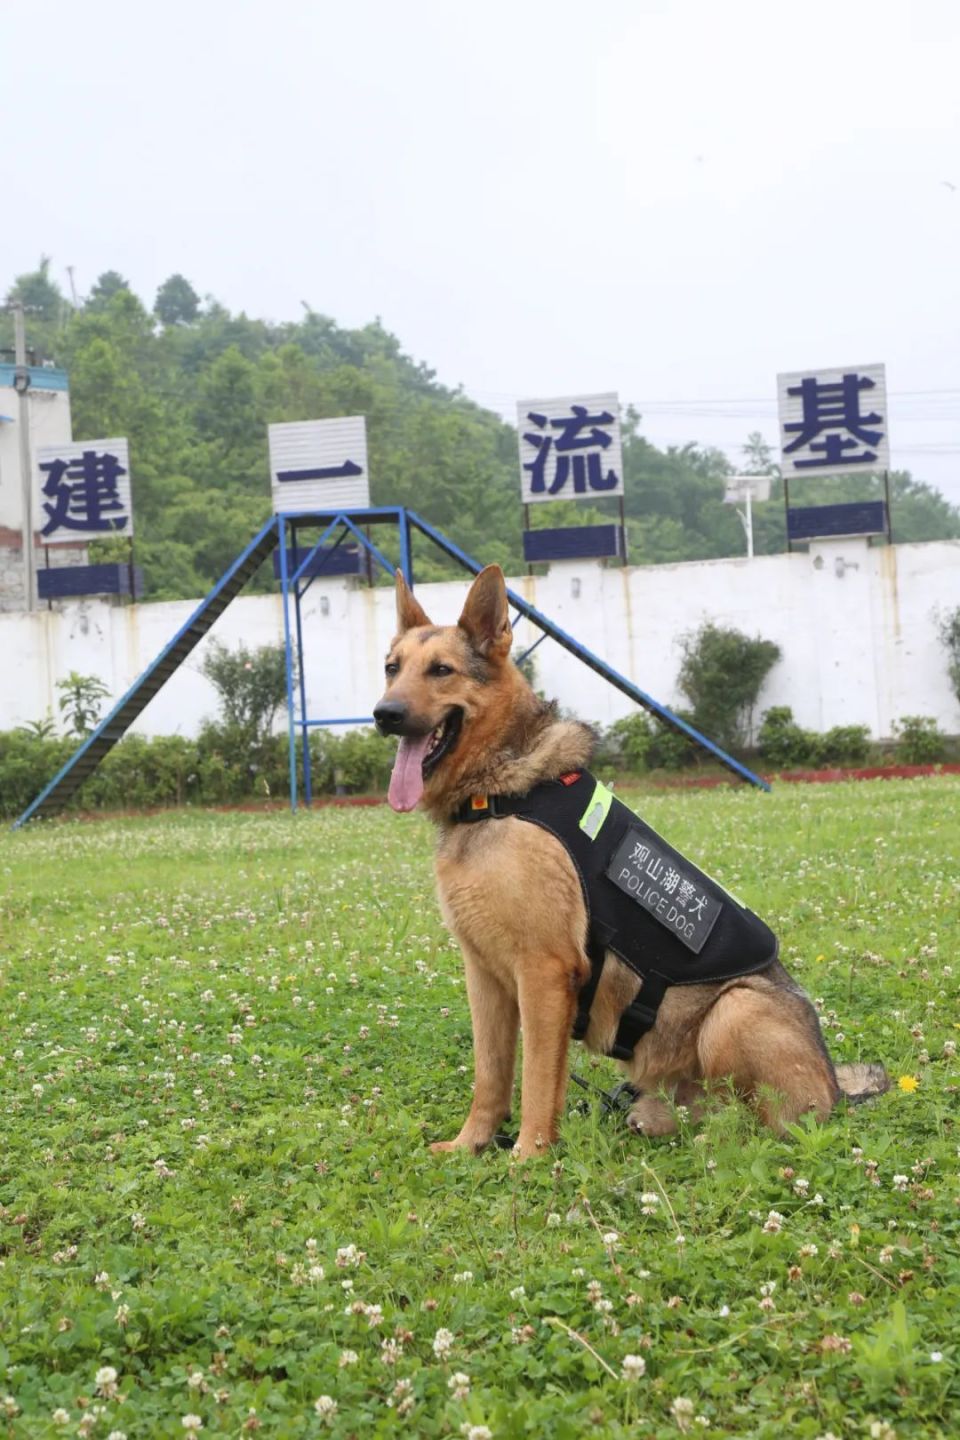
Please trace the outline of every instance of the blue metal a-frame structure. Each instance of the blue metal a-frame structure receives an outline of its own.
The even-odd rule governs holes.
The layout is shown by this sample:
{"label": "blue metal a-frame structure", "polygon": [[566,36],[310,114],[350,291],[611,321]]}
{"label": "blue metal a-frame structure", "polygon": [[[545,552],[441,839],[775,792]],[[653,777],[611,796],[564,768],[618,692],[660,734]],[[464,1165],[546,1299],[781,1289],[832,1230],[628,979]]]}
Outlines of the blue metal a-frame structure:
{"label": "blue metal a-frame structure", "polygon": [[[13,827],[59,812],[168,679],[175,672],[265,560],[279,547],[279,569],[284,616],[291,809],[298,807],[297,743],[300,739],[306,805],[312,801],[309,729],[325,725],[370,723],[370,716],[311,718],[307,713],[303,650],[302,600],[314,579],[348,536],[391,576],[397,569],[366,533],[371,525],[396,524],[399,535],[399,567],[408,583],[413,585],[412,534],[417,531],[474,576],[484,567],[416,513],[404,507],[375,507],[341,512],[299,512],[271,516],[173,638],[19,818]],[[664,724],[682,734],[741,779],[766,791],[769,784],[570,635],[515,591],[507,589],[511,606],[543,632],[521,659],[549,637]],[[305,551],[296,545],[299,531],[321,529],[320,537]]]}

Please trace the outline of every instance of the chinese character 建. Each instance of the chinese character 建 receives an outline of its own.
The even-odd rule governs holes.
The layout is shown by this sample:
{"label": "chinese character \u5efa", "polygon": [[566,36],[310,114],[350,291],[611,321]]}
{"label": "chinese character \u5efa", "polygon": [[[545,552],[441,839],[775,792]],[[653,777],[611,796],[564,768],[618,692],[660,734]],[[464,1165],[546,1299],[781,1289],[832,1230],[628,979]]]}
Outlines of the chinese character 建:
{"label": "chinese character \u5efa", "polygon": [[47,535],[60,528],[93,533],[120,531],[127,527],[128,521],[118,489],[118,480],[127,473],[114,454],[85,450],[81,457],[70,460],[59,459],[41,463],[40,469],[48,473],[42,493],[55,503],[42,506],[49,518],[40,532]]}

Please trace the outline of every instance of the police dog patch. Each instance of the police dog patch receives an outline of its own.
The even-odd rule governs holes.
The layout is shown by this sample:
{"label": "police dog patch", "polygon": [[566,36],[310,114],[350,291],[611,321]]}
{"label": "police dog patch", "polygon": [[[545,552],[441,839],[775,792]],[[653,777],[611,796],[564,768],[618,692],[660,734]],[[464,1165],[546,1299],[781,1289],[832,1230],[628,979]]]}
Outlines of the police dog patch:
{"label": "police dog patch", "polygon": [[699,954],[707,940],[723,907],[721,902],[706,891],[697,872],[684,866],[683,861],[660,848],[648,832],[632,827],[627,832],[606,872],[607,877],[647,911],[691,951]]}

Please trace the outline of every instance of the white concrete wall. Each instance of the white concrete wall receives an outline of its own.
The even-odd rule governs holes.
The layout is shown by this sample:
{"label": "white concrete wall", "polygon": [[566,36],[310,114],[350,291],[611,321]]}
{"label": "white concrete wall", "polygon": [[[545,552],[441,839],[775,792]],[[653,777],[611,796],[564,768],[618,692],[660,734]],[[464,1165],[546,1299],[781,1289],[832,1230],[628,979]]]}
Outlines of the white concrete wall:
{"label": "white concrete wall", "polygon": [[[847,723],[864,723],[877,738],[891,735],[893,721],[906,714],[932,715],[947,732],[960,733],[960,707],[951,690],[936,627],[937,613],[960,606],[960,541],[870,549],[863,540],[818,542],[809,553],[626,569],[572,562],[554,566],[548,576],[509,582],[551,618],[661,702],[677,705],[678,638],[708,619],[778,642],[784,654],[767,679],[758,708],[789,704],[799,722],[816,730]],[[0,615],[0,730],[57,713],[55,683],[71,670],[100,676],[118,699],[189,617],[194,601],[120,607],[95,600],[70,603],[60,612]],[[394,628],[392,590],[350,589],[347,581],[317,581],[304,603],[308,709],[311,716],[368,716],[382,689],[382,661]],[[584,718],[606,724],[631,710],[630,702],[551,640],[545,640],[536,653],[538,687]],[[216,694],[198,670],[203,651],[199,647],[142,714],[136,728],[147,734],[194,734],[204,718],[216,715]],[[271,643],[283,639],[280,597],[260,596],[236,599],[211,631],[227,645]],[[458,582],[417,587],[421,603],[438,623],[455,621],[467,587]],[[516,628],[515,654],[540,634],[523,620]]]}

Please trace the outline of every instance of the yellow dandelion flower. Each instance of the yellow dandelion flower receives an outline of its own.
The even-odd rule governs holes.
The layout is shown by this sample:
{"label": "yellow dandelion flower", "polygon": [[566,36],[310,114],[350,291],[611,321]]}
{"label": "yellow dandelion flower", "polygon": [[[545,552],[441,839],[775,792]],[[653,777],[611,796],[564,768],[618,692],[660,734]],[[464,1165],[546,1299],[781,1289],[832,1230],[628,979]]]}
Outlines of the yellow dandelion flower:
{"label": "yellow dandelion flower", "polygon": [[920,1082],[917,1076],[904,1074],[900,1076],[898,1080],[898,1085],[900,1090],[906,1093],[913,1093],[918,1090]]}

